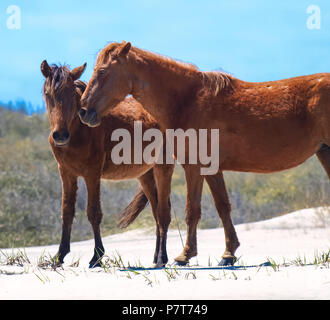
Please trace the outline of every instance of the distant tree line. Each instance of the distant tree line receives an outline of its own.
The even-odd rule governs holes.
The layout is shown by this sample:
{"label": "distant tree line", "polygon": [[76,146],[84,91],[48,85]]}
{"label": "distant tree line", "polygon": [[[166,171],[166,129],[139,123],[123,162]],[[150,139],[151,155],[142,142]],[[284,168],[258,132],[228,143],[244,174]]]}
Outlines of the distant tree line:
{"label": "distant tree line", "polygon": [[6,103],[0,101],[0,107],[9,111],[17,112],[23,114],[28,115],[45,113],[45,108],[44,104],[41,106],[34,106],[31,102],[27,102],[23,100],[18,100],[14,102],[10,101]]}

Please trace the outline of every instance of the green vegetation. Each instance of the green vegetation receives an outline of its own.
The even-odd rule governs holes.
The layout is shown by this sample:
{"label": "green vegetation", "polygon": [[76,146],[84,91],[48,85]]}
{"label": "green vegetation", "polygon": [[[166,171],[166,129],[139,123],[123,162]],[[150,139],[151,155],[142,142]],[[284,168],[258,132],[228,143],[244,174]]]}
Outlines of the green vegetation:
{"label": "green vegetation", "polygon": [[[41,113],[29,116],[0,107],[0,248],[51,244],[59,242],[61,231],[61,183],[54,158],[48,143],[49,125],[47,117]],[[302,208],[330,205],[330,185],[327,176],[317,160],[314,156],[304,164],[294,169],[279,173],[268,175],[226,172],[225,177],[232,206],[232,216],[234,223],[250,222],[269,218]],[[138,184],[136,180],[115,183],[108,181],[102,182],[102,205],[104,216],[101,234],[106,235],[121,231],[116,227],[117,215],[130,201],[136,192]],[[172,184],[173,192],[171,196],[173,209],[171,227],[184,229],[185,185],[183,170],[177,167]],[[76,217],[72,232],[72,241],[88,239],[92,237],[92,231],[85,214],[86,198],[86,190],[83,180],[80,180],[78,197],[76,207]],[[202,219],[199,226],[204,229],[218,227],[220,223],[213,201],[207,186],[205,186],[202,207]],[[149,206],[129,228],[155,227]]]}

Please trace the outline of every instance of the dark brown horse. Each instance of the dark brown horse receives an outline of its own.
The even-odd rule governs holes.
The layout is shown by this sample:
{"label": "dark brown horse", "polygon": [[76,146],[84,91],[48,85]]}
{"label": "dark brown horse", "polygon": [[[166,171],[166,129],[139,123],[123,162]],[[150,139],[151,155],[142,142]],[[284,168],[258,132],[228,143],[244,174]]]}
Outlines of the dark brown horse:
{"label": "dark brown horse", "polygon": [[[109,44],[99,53],[94,72],[82,97],[83,113],[82,121],[91,126],[99,125],[101,117],[129,94],[133,95],[157,121],[162,130],[171,128],[220,129],[219,155],[219,173],[225,170],[264,173],[270,173],[295,167],[316,154],[330,178],[330,74],[324,73],[270,82],[256,83],[246,82],[220,72],[203,72],[193,66],[134,47],[128,42]],[[201,197],[203,181],[200,171],[202,163],[182,165],[185,171],[187,186],[187,203],[186,207],[187,239],[183,252],[175,259],[179,262],[184,263],[197,254],[196,230],[201,214]],[[235,237],[228,237],[228,257],[233,256],[237,247]],[[224,182],[221,182],[222,193],[219,197],[229,210]]]}
{"label": "dark brown horse", "polygon": [[[88,193],[87,216],[93,228],[95,241],[94,255],[90,262],[91,267],[97,265],[104,252],[100,231],[100,226],[102,215],[100,200],[100,179],[119,180],[137,178],[142,186],[132,202],[124,211],[120,225],[124,227],[131,223],[143,209],[149,200],[156,223],[156,232],[157,238],[154,259],[154,267],[162,267],[167,263],[166,240],[167,229],[171,219],[170,212],[170,188],[173,169],[173,165],[159,165],[143,163],[139,164],[116,164],[112,162],[111,151],[116,143],[110,139],[113,131],[119,128],[128,130],[133,136],[134,126],[134,121],[141,120],[143,127],[143,132],[149,128],[158,128],[158,124],[142,107],[135,99],[129,98],[115,107],[104,119],[100,127],[93,129],[82,124],[78,116],[80,108],[80,98],[86,87],[86,84],[78,80],[85,69],[86,64],[71,71],[67,66],[49,66],[45,60],[41,65],[41,70],[46,79],[43,88],[51,129],[49,141],[55,157],[57,161],[62,182],[62,238],[57,256],[61,264],[65,256],[70,250],[70,234],[74,216],[77,188],[77,180],[79,176],[83,177],[86,183]],[[214,195],[219,194],[219,182],[220,176],[212,178],[208,182]],[[216,207],[221,206],[215,198]],[[157,210],[164,214],[157,216]],[[156,180],[152,173],[156,171]],[[147,145],[143,143],[143,148]]]}

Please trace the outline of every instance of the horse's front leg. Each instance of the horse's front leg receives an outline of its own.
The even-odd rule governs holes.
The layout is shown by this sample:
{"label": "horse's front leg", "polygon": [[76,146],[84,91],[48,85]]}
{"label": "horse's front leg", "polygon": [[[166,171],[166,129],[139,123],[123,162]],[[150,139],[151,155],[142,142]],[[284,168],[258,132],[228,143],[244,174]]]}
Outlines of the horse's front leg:
{"label": "horse's front leg", "polygon": [[201,217],[201,204],[202,192],[204,177],[200,175],[200,169],[197,165],[193,166],[186,165],[182,167],[184,167],[186,179],[187,187],[186,210],[187,235],[186,242],[183,252],[175,259],[177,265],[186,265],[189,261],[189,259],[197,255],[197,226],[199,221]]}
{"label": "horse's front leg", "polygon": [[62,182],[62,233],[61,240],[58,252],[55,257],[55,260],[60,264],[64,263],[64,258],[70,251],[70,239],[73,220],[75,212],[75,208],[76,198],[78,188],[77,183],[77,177],[72,175],[66,170],[59,165],[59,170]]}
{"label": "horse's front leg", "polygon": [[158,201],[157,196],[157,190],[156,183],[154,175],[154,169],[152,169],[140,177],[138,179],[145,194],[151,206],[153,216],[155,220],[156,226],[156,246],[154,255],[153,264],[154,265],[156,264],[160,247],[160,235],[158,223],[157,212]]}
{"label": "horse's front leg", "polygon": [[102,214],[100,198],[100,177],[96,177],[86,178],[85,179],[88,195],[87,212],[88,219],[92,226],[94,235],[95,246],[94,250],[94,254],[90,262],[89,268],[101,266],[100,261],[104,253],[104,249],[101,237],[100,229],[100,225],[102,220]]}

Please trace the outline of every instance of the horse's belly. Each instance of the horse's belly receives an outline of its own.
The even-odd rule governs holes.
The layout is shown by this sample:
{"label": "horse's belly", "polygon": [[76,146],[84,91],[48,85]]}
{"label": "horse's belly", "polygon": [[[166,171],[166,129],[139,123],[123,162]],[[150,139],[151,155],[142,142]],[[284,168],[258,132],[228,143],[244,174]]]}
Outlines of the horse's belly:
{"label": "horse's belly", "polygon": [[107,166],[104,169],[102,173],[102,178],[104,179],[115,180],[122,180],[133,179],[137,178],[141,176],[151,169],[154,165],[140,164],[126,164],[116,165],[112,163]]}
{"label": "horse's belly", "polygon": [[260,160],[255,158],[253,159],[236,159],[228,158],[220,165],[220,169],[224,171],[252,172],[257,173],[269,173],[281,171],[289,169],[296,167],[304,162],[314,154],[310,154],[304,156],[294,158],[296,159],[277,158],[277,157],[269,159],[262,159]]}
{"label": "horse's belly", "polygon": [[260,139],[250,141],[245,138],[237,138],[225,139],[220,142],[220,158],[222,161],[220,165],[222,170],[240,171],[247,172],[267,173],[285,170],[298,166],[314,155],[318,148],[320,143],[318,139],[303,137],[293,139],[277,136],[269,137],[260,135]]}

